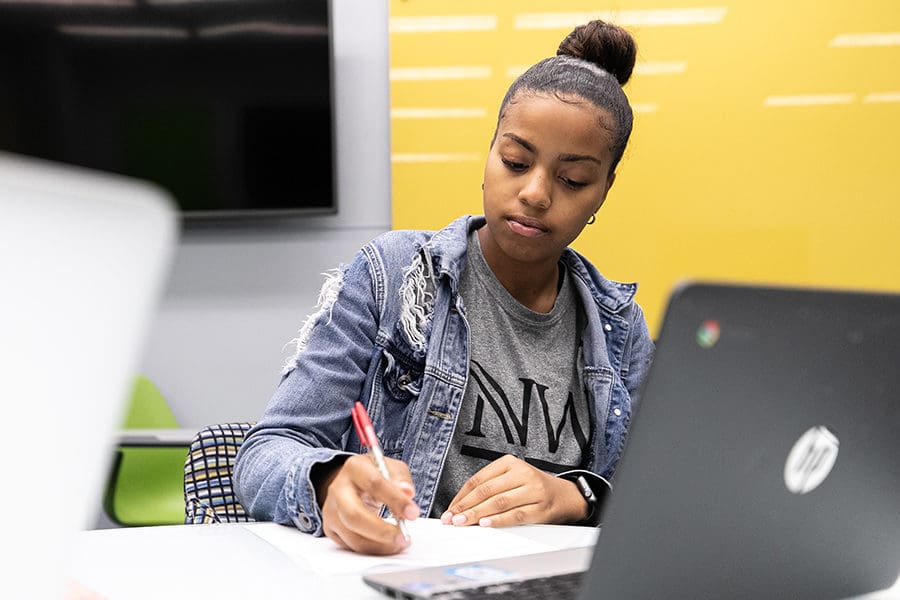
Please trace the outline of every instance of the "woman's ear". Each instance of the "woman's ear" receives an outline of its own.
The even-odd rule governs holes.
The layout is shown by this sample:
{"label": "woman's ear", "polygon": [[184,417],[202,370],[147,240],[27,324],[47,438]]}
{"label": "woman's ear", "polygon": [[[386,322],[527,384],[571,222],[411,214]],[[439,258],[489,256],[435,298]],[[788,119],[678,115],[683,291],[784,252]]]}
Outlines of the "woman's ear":
{"label": "woman's ear", "polygon": [[599,202],[594,210],[595,214],[598,209],[600,209],[605,201],[609,191],[613,184],[616,178],[616,173],[612,173],[608,176],[605,189],[601,197]]}
{"label": "woman's ear", "polygon": [[608,177],[607,181],[606,192],[603,197],[608,193],[612,186],[616,178],[616,172],[612,172]]}

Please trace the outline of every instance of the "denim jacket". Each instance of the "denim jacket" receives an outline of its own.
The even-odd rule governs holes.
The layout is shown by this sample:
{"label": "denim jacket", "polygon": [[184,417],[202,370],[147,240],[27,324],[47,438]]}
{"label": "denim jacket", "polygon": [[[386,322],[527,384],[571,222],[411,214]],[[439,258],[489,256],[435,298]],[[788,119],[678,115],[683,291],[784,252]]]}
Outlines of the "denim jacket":
{"label": "denim jacket", "polygon": [[[356,400],[365,403],[386,456],[403,460],[409,467],[422,517],[429,514],[468,378],[468,331],[463,300],[458,294],[460,275],[466,264],[467,234],[485,223],[484,217],[460,217],[440,231],[393,231],[383,234],[361,249],[351,263],[333,271],[320,293],[319,310],[308,318],[298,335],[296,355],[288,362],[280,383],[263,414],[244,441],[237,456],[234,474],[236,496],[253,518],[294,525],[303,531],[322,535],[322,517],[310,475],[311,468],[339,456],[362,451],[349,415]],[[633,299],[637,285],[607,281],[583,256],[568,248],[560,258],[574,276],[587,319],[583,337],[584,382],[593,413],[592,438],[586,468],[595,477],[611,478],[622,450],[629,420],[637,402],[637,393],[652,359],[653,347],[642,311]]]}

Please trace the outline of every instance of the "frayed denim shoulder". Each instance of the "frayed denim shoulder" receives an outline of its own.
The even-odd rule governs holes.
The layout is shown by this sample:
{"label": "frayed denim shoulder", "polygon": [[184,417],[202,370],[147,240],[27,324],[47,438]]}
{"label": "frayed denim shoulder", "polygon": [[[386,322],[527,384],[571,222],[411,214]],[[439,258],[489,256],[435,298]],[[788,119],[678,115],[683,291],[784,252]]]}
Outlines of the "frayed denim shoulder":
{"label": "frayed denim shoulder", "polygon": [[342,288],[345,265],[342,264],[337,268],[322,273],[326,278],[319,293],[316,306],[317,310],[306,317],[295,339],[291,340],[286,346],[294,345],[296,350],[293,356],[287,360],[282,370],[282,375],[286,375],[296,368],[299,357],[305,349],[311,336],[313,328],[326,314],[330,322],[332,308]]}
{"label": "frayed denim shoulder", "polygon": [[412,348],[420,353],[426,350],[427,332],[432,319],[434,304],[435,276],[431,258],[425,245],[416,254],[409,266],[404,270],[403,279],[399,291],[401,305],[399,317],[400,329]]}

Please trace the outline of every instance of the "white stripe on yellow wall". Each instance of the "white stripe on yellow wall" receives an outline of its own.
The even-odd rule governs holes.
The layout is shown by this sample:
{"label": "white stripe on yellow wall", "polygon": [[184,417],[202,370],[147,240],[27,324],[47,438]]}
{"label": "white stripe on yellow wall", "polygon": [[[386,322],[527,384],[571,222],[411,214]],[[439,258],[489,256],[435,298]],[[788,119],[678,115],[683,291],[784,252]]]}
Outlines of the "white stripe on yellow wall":
{"label": "white stripe on yellow wall", "polygon": [[461,153],[393,153],[390,160],[394,163],[423,163],[446,162],[463,162],[478,161],[482,159],[481,155],[474,153],[469,154]]}
{"label": "white stripe on yellow wall", "polygon": [[390,81],[441,80],[480,79],[491,78],[492,70],[489,66],[443,66],[441,67],[396,67],[390,69]]}
{"label": "white stripe on yellow wall", "polygon": [[[654,75],[681,74],[685,72],[687,67],[687,62],[643,62],[636,64],[634,70],[635,74],[644,75]],[[506,68],[506,75],[511,78],[515,78],[525,72],[530,65],[516,65]]]}
{"label": "white stripe on yellow wall", "polygon": [[855,94],[813,94],[807,95],[769,96],[763,102],[764,106],[771,107],[796,106],[833,105],[852,103],[855,99]]}
{"label": "white stripe on yellow wall", "polygon": [[895,92],[891,92],[871,93],[866,95],[863,102],[870,103],[881,103],[900,102],[900,91]]}
{"label": "white stripe on yellow wall", "polygon": [[485,108],[466,108],[462,107],[452,108],[428,108],[406,107],[404,108],[391,108],[391,117],[395,119],[414,119],[473,118],[483,118],[488,114]]}
{"label": "white stripe on yellow wall", "polygon": [[652,103],[632,103],[631,106],[634,113],[640,113],[644,114],[657,112],[659,108],[658,104]]}
{"label": "white stripe on yellow wall", "polygon": [[727,7],[708,7],[704,8],[686,8],[577,12],[524,13],[514,16],[514,29],[569,29],[594,19],[600,19],[623,26],[661,26],[715,24],[721,22],[727,13]]}
{"label": "white stripe on yellow wall", "polygon": [[883,46],[895,46],[900,45],[900,32],[871,32],[867,33],[845,33],[839,34],[831,40],[829,47],[860,47]]}
{"label": "white stripe on yellow wall", "polygon": [[440,16],[392,17],[389,21],[389,33],[459,32],[482,31],[497,30],[497,15],[455,15],[453,16]]}
{"label": "white stripe on yellow wall", "polygon": [[506,73],[507,77],[514,79],[526,71],[531,65],[515,65],[507,68]]}

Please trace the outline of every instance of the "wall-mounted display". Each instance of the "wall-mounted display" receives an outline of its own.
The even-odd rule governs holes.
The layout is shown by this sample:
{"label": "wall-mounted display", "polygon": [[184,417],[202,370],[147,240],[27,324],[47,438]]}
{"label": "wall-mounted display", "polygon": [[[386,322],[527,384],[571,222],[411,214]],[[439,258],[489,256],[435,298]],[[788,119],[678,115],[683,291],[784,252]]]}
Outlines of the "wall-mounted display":
{"label": "wall-mounted display", "polygon": [[26,0],[0,3],[0,149],[154,181],[174,194],[184,215],[190,218],[234,217],[332,213],[336,211],[332,48],[329,0]]}

